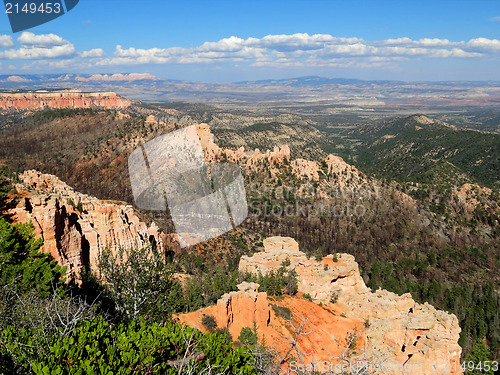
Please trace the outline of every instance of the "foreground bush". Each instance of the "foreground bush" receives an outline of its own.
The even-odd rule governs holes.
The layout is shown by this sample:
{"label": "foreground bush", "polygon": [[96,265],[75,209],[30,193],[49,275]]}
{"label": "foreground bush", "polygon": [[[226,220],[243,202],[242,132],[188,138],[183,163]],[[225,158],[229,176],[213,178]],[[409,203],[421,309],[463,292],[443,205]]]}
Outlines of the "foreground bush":
{"label": "foreground bush", "polygon": [[157,323],[149,323],[143,319],[129,324],[113,325],[100,318],[80,322],[70,337],[53,341],[49,355],[40,355],[35,351],[30,351],[30,347],[36,347],[32,333],[26,330],[17,333],[12,329],[6,329],[2,334],[2,342],[7,344],[2,347],[2,352],[10,354],[14,361],[24,363],[26,370],[30,369],[36,374],[177,374],[223,373],[228,374],[254,374],[253,359],[245,348],[233,349],[231,343],[227,342],[225,335],[217,333],[209,334],[187,327],[182,327],[174,322],[162,326]]}

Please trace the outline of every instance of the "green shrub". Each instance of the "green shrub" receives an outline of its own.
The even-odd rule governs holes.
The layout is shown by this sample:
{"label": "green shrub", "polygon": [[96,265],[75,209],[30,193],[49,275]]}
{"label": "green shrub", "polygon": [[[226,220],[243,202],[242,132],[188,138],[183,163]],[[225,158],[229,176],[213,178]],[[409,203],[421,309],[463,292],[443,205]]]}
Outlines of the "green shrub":
{"label": "green shrub", "polygon": [[12,289],[13,288],[19,293],[30,291],[34,291],[41,296],[47,296],[51,294],[54,289],[59,289],[63,286],[65,269],[59,266],[55,260],[48,254],[43,253],[39,250],[42,244],[42,240],[37,240],[34,235],[34,228],[31,222],[26,224],[21,223],[13,225],[8,223],[5,219],[0,218],[0,286],[3,287],[7,285]]}
{"label": "green shrub", "polygon": [[223,327],[225,328],[217,328],[215,331],[215,333],[219,334],[225,337],[227,343],[232,343],[232,336],[229,331],[227,327]]}
{"label": "green shrub", "polygon": [[306,293],[303,295],[303,299],[304,298],[312,302],[312,296],[311,298],[310,294]]}
{"label": "green shrub", "polygon": [[285,292],[290,295],[294,295],[297,293],[298,289],[297,273],[293,270],[288,271],[287,279],[287,283],[285,287]]}
{"label": "green shrub", "polygon": [[281,296],[284,291],[289,294],[295,294],[296,292],[295,288],[296,278],[294,271],[288,271],[283,265],[277,270],[272,270],[263,276],[261,272],[257,275],[247,273],[240,277],[240,282],[245,281],[254,282],[259,284],[259,291],[265,292],[270,296]]}
{"label": "green shrub", "polygon": [[227,342],[225,336],[218,334],[205,334],[197,330],[170,322],[163,326],[140,319],[129,324],[112,325],[101,318],[80,322],[71,337],[60,340],[56,340],[52,343],[49,356],[41,356],[35,351],[30,351],[28,346],[33,344],[32,336],[29,331],[17,332],[5,329],[0,338],[1,342],[6,344],[7,349],[21,360],[25,355],[32,364],[31,369],[35,375],[56,374],[167,374],[172,375],[185,372],[200,373],[209,365],[221,372],[235,374],[254,374],[253,359],[245,348],[233,349],[231,344]]}
{"label": "green shrub", "polygon": [[7,206],[7,198],[8,194],[11,189],[11,185],[9,180],[5,177],[3,172],[4,171],[0,170],[0,214],[1,214],[6,210]]}
{"label": "green shrub", "polygon": [[146,316],[150,319],[157,321],[164,321],[173,313],[181,311],[185,308],[185,302],[180,284],[173,276],[173,268],[157,250],[154,246],[143,248],[119,249],[117,255],[113,254],[109,248],[105,249],[98,257],[98,267],[100,274],[106,281],[104,288],[108,296],[113,300],[119,318],[136,320],[141,316]]}
{"label": "green shrub", "polygon": [[254,330],[248,327],[243,327],[240,332],[238,339],[243,345],[248,346],[252,346],[257,344],[258,340],[256,330],[254,326]]}
{"label": "green shrub", "polygon": [[204,315],[202,319],[202,324],[210,331],[212,331],[217,328],[217,324],[215,320],[214,316],[210,315]]}
{"label": "green shrub", "polygon": [[292,316],[291,310],[290,309],[286,307],[280,306],[273,304],[271,304],[271,306],[273,310],[276,314],[277,315],[287,320],[290,320]]}
{"label": "green shrub", "polygon": [[75,208],[81,213],[84,211],[83,208],[81,201],[79,201]]}
{"label": "green shrub", "polygon": [[330,303],[334,303],[333,304],[337,302],[339,297],[337,292],[333,291],[332,291],[330,295]]}

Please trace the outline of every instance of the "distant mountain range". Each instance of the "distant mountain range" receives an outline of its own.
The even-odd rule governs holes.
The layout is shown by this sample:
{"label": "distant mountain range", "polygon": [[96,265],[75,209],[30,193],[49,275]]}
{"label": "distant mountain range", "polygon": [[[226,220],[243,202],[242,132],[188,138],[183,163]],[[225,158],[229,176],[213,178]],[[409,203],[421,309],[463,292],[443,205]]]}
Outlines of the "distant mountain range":
{"label": "distant mountain range", "polygon": [[317,76],[239,82],[235,83],[186,81],[159,78],[147,73],[129,73],[127,74],[50,74],[0,75],[0,91],[71,88],[86,91],[114,91],[130,100],[139,100],[153,102],[169,102],[178,101],[214,104],[241,108],[245,106],[264,108],[281,111],[287,105],[286,112],[304,113],[303,109],[316,114],[330,114],[337,108],[357,110],[373,109],[378,110],[381,106],[392,112],[405,108],[417,112],[416,108],[434,109],[439,108],[490,107],[500,105],[500,82],[411,82],[380,80],[369,81],[347,78],[328,78]]}

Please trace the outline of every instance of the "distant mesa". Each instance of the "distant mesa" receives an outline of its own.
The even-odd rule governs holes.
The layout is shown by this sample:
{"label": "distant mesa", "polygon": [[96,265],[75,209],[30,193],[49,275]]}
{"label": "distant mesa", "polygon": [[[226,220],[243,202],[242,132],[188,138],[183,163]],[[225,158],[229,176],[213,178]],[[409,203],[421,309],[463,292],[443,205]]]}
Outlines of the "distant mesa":
{"label": "distant mesa", "polygon": [[83,92],[79,90],[57,90],[53,91],[43,90],[36,91],[16,92],[6,92],[0,93],[0,110],[40,110],[54,108],[54,109],[67,108],[127,108],[132,102],[120,96],[114,92]]}
{"label": "distant mesa", "polygon": [[88,77],[81,76],[79,75],[75,77],[75,81],[127,81],[150,80],[157,80],[158,78],[148,73],[134,73],[124,74],[119,73],[110,75],[104,74],[95,74]]}
{"label": "distant mesa", "polygon": [[21,76],[14,76],[16,75],[7,77],[6,81],[9,82],[30,82],[31,80],[25,77]]}

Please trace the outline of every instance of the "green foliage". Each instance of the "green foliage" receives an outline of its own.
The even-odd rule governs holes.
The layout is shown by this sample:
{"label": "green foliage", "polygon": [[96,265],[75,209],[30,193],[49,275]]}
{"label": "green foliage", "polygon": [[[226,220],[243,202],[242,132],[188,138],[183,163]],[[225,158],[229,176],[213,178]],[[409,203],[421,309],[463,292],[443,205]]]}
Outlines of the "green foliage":
{"label": "green foliage", "polygon": [[[356,165],[367,170],[394,179],[411,181],[436,185],[460,184],[465,182],[462,176],[472,181],[477,181],[487,185],[497,184],[499,179],[498,173],[500,165],[498,157],[500,150],[499,134],[489,134],[468,130],[456,129],[438,124],[423,124],[416,121],[413,117],[389,121],[383,126],[362,135],[363,141],[357,148],[358,157]],[[382,142],[375,141],[388,134],[394,136]],[[437,206],[433,208],[439,211],[443,208]],[[432,154],[432,159],[426,156]],[[411,146],[411,152],[408,151]]]}
{"label": "green foliage", "polygon": [[289,320],[292,318],[292,314],[290,309],[288,307],[280,306],[275,304],[271,304],[271,306],[276,315],[281,317],[285,319],[285,320]]}
{"label": "green foliage", "polygon": [[310,294],[306,293],[304,293],[303,295],[303,299],[304,298],[312,302],[312,298]]}
{"label": "green foliage", "polygon": [[67,198],[66,200],[67,204],[73,207],[74,209],[75,207],[75,203],[72,198]]}
{"label": "green foliage", "polygon": [[297,293],[298,289],[297,272],[296,274],[295,270],[289,270],[287,276],[287,283],[284,289],[285,292],[289,295],[294,295]]}
{"label": "green foliage", "polygon": [[46,122],[54,119],[74,116],[77,115],[86,115],[96,113],[95,109],[85,108],[74,108],[76,109],[68,108],[64,108],[60,109],[52,109],[39,112],[35,113],[32,117],[33,121],[37,122]]}
{"label": "green foliage", "polygon": [[335,304],[338,300],[339,296],[337,292],[336,291],[332,291],[330,297],[330,303],[331,303]]}
{"label": "green foliage", "polygon": [[50,255],[43,253],[39,250],[43,242],[36,239],[33,233],[34,228],[32,223],[11,225],[4,219],[0,217],[0,286],[8,285],[15,288],[17,292],[35,291],[42,296],[47,296],[51,294],[54,289],[61,288],[65,271]]}
{"label": "green foliage", "polygon": [[[47,311],[52,307],[47,303],[49,295],[58,298],[64,292],[64,268],[60,267],[50,255],[43,253],[39,250],[42,242],[34,237],[32,223],[11,225],[5,219],[0,217],[0,331],[7,330],[14,332],[22,331],[26,327],[38,326],[36,330],[30,334],[31,339],[43,337],[49,339],[57,334],[54,327],[50,330],[43,330],[39,322],[48,320]],[[18,365],[17,360],[5,350],[5,340],[0,338],[0,373],[11,373]]]}
{"label": "green foliage", "polygon": [[[460,285],[443,283],[435,279],[429,281],[425,278],[431,266],[452,259],[456,262],[463,262],[462,258],[450,250],[444,250],[436,257],[433,251],[426,258],[402,258],[395,266],[388,262],[376,259],[372,264],[368,272],[370,278],[367,284],[371,289],[383,288],[399,294],[410,292],[415,300],[421,303],[427,301],[433,304],[438,308],[446,310],[457,315],[462,329],[459,343],[464,349],[465,353],[470,352],[473,343],[480,339],[487,338],[492,352],[492,358],[496,359],[495,354],[500,348],[500,331],[498,325],[500,314],[498,307],[499,302],[492,283],[488,282],[483,285],[469,286],[466,282]],[[475,259],[481,258],[479,254],[474,254]],[[423,278],[418,283],[416,277]]]}
{"label": "green foliage", "polygon": [[4,175],[0,169],[0,215],[3,214],[7,207],[7,198],[8,194],[11,189],[11,185],[9,180]]}
{"label": "green foliage", "polygon": [[85,211],[83,209],[82,203],[83,202],[79,201],[75,208],[80,212],[81,212]]}
{"label": "green foliage", "polygon": [[486,346],[482,340],[478,339],[473,347],[471,352],[466,359],[466,364],[470,361],[474,363],[473,370],[465,372],[468,374],[477,375],[485,374],[492,375],[495,373],[491,367],[486,368],[484,363],[490,363],[489,358],[490,354]]}
{"label": "green foliage", "polygon": [[248,346],[252,346],[257,344],[258,340],[256,330],[254,326],[254,330],[248,327],[243,327],[240,332],[240,334],[238,337],[238,339],[243,345]]}
{"label": "green foliage", "polygon": [[228,344],[232,344],[232,336],[230,333],[228,328],[226,327],[222,327],[224,328],[217,328],[214,332],[225,337],[225,339]]}
{"label": "green foliage", "polygon": [[212,331],[216,329],[217,328],[217,324],[215,319],[214,316],[210,315],[204,315],[202,319],[202,324],[210,331]]}
{"label": "green foliage", "polygon": [[167,263],[163,256],[159,254],[155,247],[151,246],[146,248],[119,249],[118,254],[114,255],[109,248],[104,250],[98,257],[98,265],[99,271],[105,282],[104,288],[115,303],[116,310],[121,318],[136,320],[141,316],[147,316],[154,321],[164,321],[173,313],[181,311],[185,308],[185,302],[179,282],[173,278],[173,267]]}
{"label": "green foliage", "polygon": [[272,296],[281,296],[285,292],[291,295],[295,294],[297,291],[297,276],[294,270],[287,271],[286,266],[286,262],[285,260],[281,267],[277,270],[272,270],[263,276],[260,272],[257,275],[248,273],[240,277],[241,281],[245,281],[254,282],[259,284],[259,291],[264,292]]}
{"label": "green foliage", "polygon": [[[194,311],[199,309],[216,303],[219,298],[224,294],[237,290],[238,278],[238,270],[231,270],[227,267],[222,265],[217,265],[217,266],[207,269],[202,273],[189,278],[186,283],[184,293],[188,311]],[[206,267],[206,261],[203,266]],[[199,271],[199,268],[194,271]]]}
{"label": "green foliage", "polygon": [[34,344],[32,336],[29,331],[15,332],[9,329],[2,332],[2,342],[8,342],[5,348],[21,361],[25,363],[30,362],[33,373],[42,375],[49,374],[133,374],[137,373],[158,374],[176,374],[186,372],[201,373],[208,364],[222,372],[245,374],[253,374],[252,358],[244,348],[233,349],[223,334],[204,334],[197,330],[171,323],[163,325],[149,322],[143,319],[127,324],[113,325],[99,318],[93,320],[80,322],[70,337],[52,342],[49,356],[41,356],[36,352],[26,349]]}

